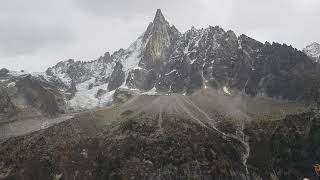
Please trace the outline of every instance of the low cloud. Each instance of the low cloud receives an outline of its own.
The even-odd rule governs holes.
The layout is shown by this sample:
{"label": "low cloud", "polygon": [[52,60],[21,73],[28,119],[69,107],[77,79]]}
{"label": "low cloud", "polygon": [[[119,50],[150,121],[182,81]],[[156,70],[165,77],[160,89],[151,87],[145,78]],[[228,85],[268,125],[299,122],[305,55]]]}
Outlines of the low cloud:
{"label": "low cloud", "polygon": [[5,56],[15,56],[28,55],[34,53],[40,49],[45,48],[49,48],[53,46],[57,46],[66,44],[72,41],[73,34],[68,24],[63,17],[64,11],[58,3],[52,3],[52,1],[32,0],[28,1],[12,0],[3,0],[0,4],[0,55]]}
{"label": "low cloud", "polygon": [[42,48],[49,48],[53,46],[57,46],[62,45],[68,43],[72,40],[72,34],[69,30],[64,27],[62,27],[51,25],[45,25],[47,26],[40,25],[36,25],[20,23],[21,24],[14,24],[8,27],[8,26],[3,27],[3,25],[0,25],[1,32],[0,33],[0,54],[6,56],[26,55],[31,54]]}

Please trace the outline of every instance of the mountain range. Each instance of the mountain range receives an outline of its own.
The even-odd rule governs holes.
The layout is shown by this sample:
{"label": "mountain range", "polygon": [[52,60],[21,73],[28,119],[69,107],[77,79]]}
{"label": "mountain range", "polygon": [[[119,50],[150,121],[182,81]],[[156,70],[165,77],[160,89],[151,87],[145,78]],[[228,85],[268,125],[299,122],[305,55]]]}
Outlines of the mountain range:
{"label": "mountain range", "polygon": [[183,33],[167,21],[161,11],[157,10],[156,15],[143,34],[126,49],[120,49],[112,54],[107,52],[96,60],[83,62],[72,60],[62,61],[40,73],[15,72],[5,69],[0,69],[0,129],[13,122],[23,122],[27,119],[42,118],[52,118],[70,114],[74,117],[69,120],[25,133],[21,136],[4,138],[0,148],[0,179],[242,179],[301,179],[305,176],[314,177],[308,165],[320,160],[319,115],[313,109],[315,104],[320,102],[320,45],[315,42],[301,51],[289,45],[269,42],[262,43],[243,34],[238,36],[231,30],[226,31],[219,26],[197,29],[193,27]]}
{"label": "mountain range", "polygon": [[[320,71],[319,66],[316,62],[320,55],[320,45],[315,43],[305,48],[302,52],[290,46],[276,43],[262,43],[244,35],[237,36],[232,30],[226,31],[217,26],[199,29],[193,27],[184,33],[179,32],[175,26],[169,24],[159,9],[154,19],[149,25],[144,33],[126,49],[120,49],[112,54],[108,52],[96,60],[85,62],[70,60],[60,62],[56,65],[47,69],[44,73],[30,74],[13,72],[3,69],[0,77],[2,86],[10,89],[18,87],[12,85],[21,79],[29,79],[52,91],[57,100],[56,104],[61,104],[61,96],[66,105],[63,109],[67,111],[74,111],[85,110],[112,104],[114,92],[120,90],[136,91],[140,93],[176,93],[188,95],[202,88],[210,87],[227,90],[233,93],[244,93],[252,96],[261,95],[291,100],[313,101],[317,95]],[[55,107],[51,114],[60,111],[59,107]],[[48,102],[41,105],[47,106]],[[43,110],[47,112],[52,110]]]}

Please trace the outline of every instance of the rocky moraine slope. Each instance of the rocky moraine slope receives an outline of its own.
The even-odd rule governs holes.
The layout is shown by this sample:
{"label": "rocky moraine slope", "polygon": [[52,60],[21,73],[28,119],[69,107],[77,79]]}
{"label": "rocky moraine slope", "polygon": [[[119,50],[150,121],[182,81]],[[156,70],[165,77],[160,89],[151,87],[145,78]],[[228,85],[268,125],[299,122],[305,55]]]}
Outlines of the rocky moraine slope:
{"label": "rocky moraine slope", "polygon": [[[300,179],[304,177],[315,178],[312,165],[320,160],[320,144],[319,133],[320,119],[316,112],[303,113],[304,109],[298,104],[285,103],[263,98],[256,99],[226,96],[221,92],[211,89],[203,89],[189,96],[175,94],[169,95],[140,95],[132,98],[123,104],[119,104],[110,108],[80,114],[69,120],[49,128],[34,132],[24,136],[10,138],[2,143],[0,149],[0,179],[120,179],[148,179],[152,180],[161,179],[167,180],[176,179],[234,179],[238,180],[261,179]],[[298,112],[302,114],[293,114]]]}

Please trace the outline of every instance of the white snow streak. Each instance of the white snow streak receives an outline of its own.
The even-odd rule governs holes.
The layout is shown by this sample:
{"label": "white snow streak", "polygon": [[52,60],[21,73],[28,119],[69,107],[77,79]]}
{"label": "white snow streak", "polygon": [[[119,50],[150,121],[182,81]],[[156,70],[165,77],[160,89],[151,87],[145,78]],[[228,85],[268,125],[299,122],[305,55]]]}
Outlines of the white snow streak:
{"label": "white snow streak", "polygon": [[223,88],[224,93],[227,93],[225,94],[231,95],[230,91],[229,90],[225,85]]}

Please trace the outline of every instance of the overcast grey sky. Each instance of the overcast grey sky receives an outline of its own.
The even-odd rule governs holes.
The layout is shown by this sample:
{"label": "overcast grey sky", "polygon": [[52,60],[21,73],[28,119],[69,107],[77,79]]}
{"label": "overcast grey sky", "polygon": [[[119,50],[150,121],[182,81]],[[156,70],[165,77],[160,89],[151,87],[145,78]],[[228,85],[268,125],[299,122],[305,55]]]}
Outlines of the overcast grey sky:
{"label": "overcast grey sky", "polygon": [[313,42],[320,42],[320,0],[50,0],[0,0],[0,68],[5,67],[13,70],[42,71],[61,60],[72,59],[85,61],[95,59],[107,51],[112,52],[120,48],[127,48],[146,28],[148,24],[152,20],[157,8],[161,8],[163,13],[170,23],[174,25],[182,32],[193,26],[198,28],[219,25],[226,30],[231,29],[238,35],[246,34],[260,41],[273,41],[290,44],[299,49]]}

